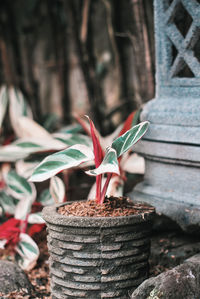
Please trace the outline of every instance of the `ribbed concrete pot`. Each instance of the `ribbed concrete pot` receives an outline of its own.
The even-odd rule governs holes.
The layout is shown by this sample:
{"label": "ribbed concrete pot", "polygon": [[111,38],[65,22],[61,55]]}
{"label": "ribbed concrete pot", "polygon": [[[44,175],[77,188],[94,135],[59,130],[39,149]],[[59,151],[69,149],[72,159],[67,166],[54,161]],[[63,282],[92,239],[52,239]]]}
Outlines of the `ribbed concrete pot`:
{"label": "ribbed concrete pot", "polygon": [[48,232],[48,246],[50,254],[50,269],[51,281],[52,299],[63,298],[88,298],[92,299],[105,298],[130,298],[132,291],[148,277],[148,259],[150,251],[150,244],[151,222],[153,212],[146,212],[141,215],[135,215],[120,217],[100,217],[96,218],[90,217],[69,217],[61,215],[57,213],[57,206],[44,207],[43,214],[44,218],[47,224]]}

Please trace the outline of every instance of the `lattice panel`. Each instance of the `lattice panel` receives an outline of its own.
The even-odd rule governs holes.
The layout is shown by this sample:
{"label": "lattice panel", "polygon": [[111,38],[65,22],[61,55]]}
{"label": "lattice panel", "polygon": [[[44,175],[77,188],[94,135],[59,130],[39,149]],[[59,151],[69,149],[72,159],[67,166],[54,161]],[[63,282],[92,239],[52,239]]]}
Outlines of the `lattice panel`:
{"label": "lattice panel", "polygon": [[165,31],[170,41],[171,47],[171,63],[169,71],[169,77],[172,78],[176,77],[195,78],[200,78],[200,0],[165,0],[165,10],[164,14],[165,18]]}

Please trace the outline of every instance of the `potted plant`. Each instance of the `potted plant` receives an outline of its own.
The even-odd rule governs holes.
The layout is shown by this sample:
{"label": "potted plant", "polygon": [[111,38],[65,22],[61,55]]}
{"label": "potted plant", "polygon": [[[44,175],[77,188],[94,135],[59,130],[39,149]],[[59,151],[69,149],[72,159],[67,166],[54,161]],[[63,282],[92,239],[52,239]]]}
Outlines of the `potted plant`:
{"label": "potted plant", "polygon": [[[86,171],[87,174],[96,176],[96,196],[94,200],[84,201],[80,199],[76,202],[52,206],[43,208],[43,216],[48,226],[48,246],[50,254],[50,265],[52,298],[128,298],[133,290],[147,277],[148,269],[148,259],[150,246],[149,235],[151,228],[151,221],[154,209],[143,204],[134,204],[126,198],[106,198],[106,191],[112,176],[120,175],[119,162],[123,153],[129,150],[145,133],[148,127],[148,122],[143,122],[133,127],[114,140],[104,154],[99,141],[98,134],[92,121],[89,118],[93,147],[93,152],[89,146],[81,144],[74,145],[64,150],[48,156],[38,165],[29,180],[37,182],[45,180],[65,169],[71,168],[94,159],[96,168]],[[102,187],[102,179],[106,175],[105,183]]]}

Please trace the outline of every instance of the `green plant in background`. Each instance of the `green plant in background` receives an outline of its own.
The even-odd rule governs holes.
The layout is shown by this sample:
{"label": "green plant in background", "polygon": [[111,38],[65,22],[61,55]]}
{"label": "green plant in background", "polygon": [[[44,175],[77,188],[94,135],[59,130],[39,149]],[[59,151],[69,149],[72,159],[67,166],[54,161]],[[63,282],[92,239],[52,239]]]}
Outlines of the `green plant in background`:
{"label": "green plant in background", "polygon": [[[51,205],[55,202],[63,202],[65,195],[64,185],[60,178],[56,177],[53,178],[50,183],[50,189],[43,193],[37,198],[37,192],[34,184],[29,182],[23,177],[17,174],[15,170],[12,169],[7,172],[3,171],[3,177],[1,181],[0,197],[1,217],[4,221],[2,225],[0,225],[0,247],[3,248],[7,247],[15,256],[15,258],[18,263],[23,269],[28,270],[32,268],[35,264],[39,255],[39,250],[37,245],[31,237],[35,233],[40,231],[44,226],[44,220],[42,219],[40,210],[44,206]],[[36,208],[40,212],[33,212]]]}
{"label": "green plant in background", "polygon": [[[36,209],[41,210],[43,206],[52,204],[55,202],[63,202],[65,198],[65,187],[63,181],[57,176],[50,181],[50,187],[42,192],[38,198],[36,189],[34,184],[27,181],[27,177],[31,174],[34,167],[39,163],[40,159],[37,155],[47,151],[53,151],[67,147],[66,143],[69,142],[69,145],[74,142],[72,134],[73,130],[77,131],[78,127],[71,126],[63,129],[67,134],[58,132],[57,134],[62,134],[63,143],[57,139],[32,119],[32,112],[21,92],[13,87],[9,88],[3,86],[0,90],[0,138],[1,142],[5,142],[4,131],[3,127],[6,115],[8,114],[14,134],[9,140],[18,137],[15,141],[0,147],[0,161],[2,165],[0,169],[0,212],[1,216],[0,235],[0,244],[1,248],[9,248],[14,255],[20,266],[24,269],[29,269],[34,266],[39,254],[39,250],[37,245],[31,237],[36,232],[40,231],[45,224],[40,214],[31,212]],[[31,155],[35,155],[33,159],[25,160]]]}

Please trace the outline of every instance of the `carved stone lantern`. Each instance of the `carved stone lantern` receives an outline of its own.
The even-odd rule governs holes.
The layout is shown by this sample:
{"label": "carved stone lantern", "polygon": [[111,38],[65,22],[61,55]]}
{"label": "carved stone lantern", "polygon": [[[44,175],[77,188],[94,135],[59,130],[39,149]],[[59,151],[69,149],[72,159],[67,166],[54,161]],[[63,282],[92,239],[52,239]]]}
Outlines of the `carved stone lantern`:
{"label": "carved stone lantern", "polygon": [[156,94],[155,98],[146,104],[141,116],[141,120],[149,120],[151,124],[149,131],[138,145],[134,148],[137,152],[145,157],[145,163],[146,167],[144,181],[136,186],[135,190],[132,192],[131,197],[138,201],[145,201],[155,206],[158,213],[161,213],[176,221],[185,231],[192,231],[200,226],[200,0],[155,0],[155,28],[156,50]]}

